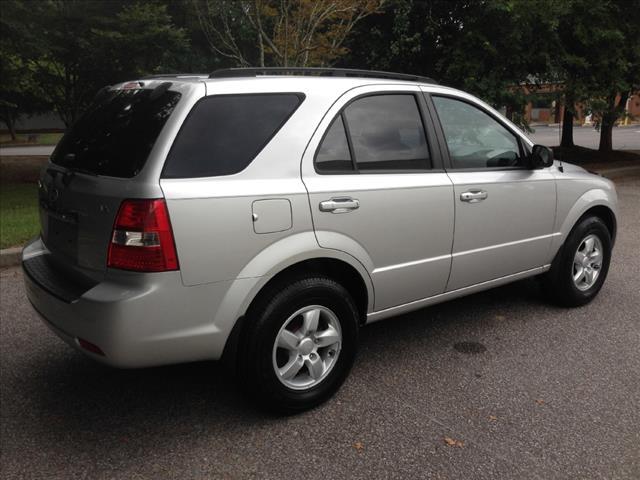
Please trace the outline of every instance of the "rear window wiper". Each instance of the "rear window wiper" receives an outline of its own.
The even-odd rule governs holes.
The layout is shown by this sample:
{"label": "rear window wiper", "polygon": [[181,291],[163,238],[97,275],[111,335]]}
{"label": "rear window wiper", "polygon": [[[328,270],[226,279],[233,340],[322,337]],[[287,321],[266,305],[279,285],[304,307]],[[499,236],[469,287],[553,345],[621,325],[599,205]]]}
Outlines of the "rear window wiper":
{"label": "rear window wiper", "polygon": [[72,153],[67,153],[69,154],[64,155],[64,160],[65,164],[64,167],[68,170],[63,173],[63,180],[66,185],[73,177],[75,173],[81,173],[93,176],[98,176],[97,173],[91,170],[73,164],[76,158],[76,154]]}
{"label": "rear window wiper", "polygon": [[74,174],[79,173],[86,174],[92,176],[98,176],[98,174],[94,171],[85,168],[79,167],[77,167],[73,166],[66,175],[70,175],[68,176],[73,177]]}

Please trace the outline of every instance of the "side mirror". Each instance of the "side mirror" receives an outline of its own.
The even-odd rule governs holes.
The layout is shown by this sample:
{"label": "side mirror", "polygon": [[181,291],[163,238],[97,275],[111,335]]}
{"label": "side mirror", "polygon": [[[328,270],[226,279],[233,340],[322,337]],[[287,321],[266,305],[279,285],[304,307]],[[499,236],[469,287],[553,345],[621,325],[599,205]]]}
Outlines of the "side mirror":
{"label": "side mirror", "polygon": [[530,157],[530,164],[533,169],[537,169],[546,168],[552,166],[554,161],[554,157],[552,149],[548,147],[541,145],[534,145]]}

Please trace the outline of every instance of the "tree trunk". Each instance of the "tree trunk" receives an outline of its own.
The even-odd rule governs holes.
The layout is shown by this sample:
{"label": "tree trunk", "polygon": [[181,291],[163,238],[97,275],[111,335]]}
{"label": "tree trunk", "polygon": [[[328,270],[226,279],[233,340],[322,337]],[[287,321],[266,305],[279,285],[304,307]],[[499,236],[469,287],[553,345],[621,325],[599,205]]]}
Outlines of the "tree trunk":
{"label": "tree trunk", "polygon": [[14,115],[10,112],[7,117],[7,122],[6,122],[11,138],[12,141],[16,141],[17,138],[15,126],[15,119]]}
{"label": "tree trunk", "polygon": [[608,152],[613,150],[612,138],[613,130],[616,121],[624,110],[628,96],[628,93],[621,94],[618,104],[616,101],[617,93],[613,92],[609,97],[608,104],[608,111],[604,112],[603,111],[600,129],[600,138],[599,151]]}
{"label": "tree trunk", "polygon": [[505,115],[508,120],[513,121],[513,116],[514,110],[512,106],[511,105],[507,105],[505,109]]}
{"label": "tree trunk", "polygon": [[264,68],[265,66],[265,53],[264,44],[261,32],[258,32],[259,53],[259,66]]}
{"label": "tree trunk", "polygon": [[612,140],[612,136],[613,126],[614,122],[610,121],[606,122],[603,119],[600,129],[600,136],[599,151],[605,152],[609,152],[613,150]]}
{"label": "tree trunk", "polygon": [[12,141],[16,140],[15,120],[15,116],[10,109],[6,109],[4,114],[0,117],[6,125],[10,135]]}
{"label": "tree trunk", "polygon": [[573,135],[573,117],[574,119],[573,105],[566,102],[564,109],[562,123],[562,130],[561,141],[560,146],[569,148],[574,146]]}

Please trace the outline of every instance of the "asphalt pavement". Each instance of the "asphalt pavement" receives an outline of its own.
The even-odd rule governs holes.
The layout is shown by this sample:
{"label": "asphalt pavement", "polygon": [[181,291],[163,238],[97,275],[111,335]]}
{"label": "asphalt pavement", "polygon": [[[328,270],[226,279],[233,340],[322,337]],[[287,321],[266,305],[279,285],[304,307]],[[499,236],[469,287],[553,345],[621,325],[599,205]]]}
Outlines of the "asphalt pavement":
{"label": "asphalt pavement", "polygon": [[10,146],[0,147],[0,156],[50,156],[56,146],[50,146],[26,145],[24,146]]}
{"label": "asphalt pavement", "polygon": [[[615,127],[613,130],[613,148],[617,150],[636,150],[640,151],[640,125],[633,125],[624,127]],[[561,132],[561,126],[536,126],[532,127],[534,132],[528,134],[529,138],[536,143],[549,146],[556,146],[560,144]],[[574,141],[575,145],[593,149],[598,149],[600,137],[600,133],[592,127],[575,126],[573,130]]]}
{"label": "asphalt pavement", "polygon": [[224,375],[221,366],[213,362],[140,370],[115,370],[95,363],[69,348],[49,332],[27,303],[19,269],[1,270],[0,373],[0,477],[4,479],[33,478],[62,479],[72,478],[105,479],[301,478],[574,479],[639,479],[640,473],[640,177],[620,182],[620,229],[609,276],[599,296],[588,306],[569,310],[547,305],[535,280],[527,280],[368,326],[362,330],[360,355],[349,378],[336,397],[312,411],[282,419],[253,410]]}

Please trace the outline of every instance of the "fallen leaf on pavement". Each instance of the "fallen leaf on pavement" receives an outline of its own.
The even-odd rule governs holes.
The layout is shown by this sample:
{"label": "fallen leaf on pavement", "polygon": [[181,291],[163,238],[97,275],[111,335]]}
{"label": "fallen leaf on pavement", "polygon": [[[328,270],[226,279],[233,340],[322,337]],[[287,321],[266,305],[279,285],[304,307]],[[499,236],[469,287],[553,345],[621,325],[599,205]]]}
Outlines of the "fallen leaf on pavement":
{"label": "fallen leaf on pavement", "polygon": [[536,402],[538,405],[542,405],[546,402],[542,399],[537,399]]}
{"label": "fallen leaf on pavement", "polygon": [[493,421],[497,421],[497,416],[493,415],[489,415],[489,420]]}
{"label": "fallen leaf on pavement", "polygon": [[363,450],[364,450],[364,445],[360,442],[356,442],[353,444],[353,448],[360,452]]}
{"label": "fallen leaf on pavement", "polygon": [[464,442],[448,437],[444,437],[444,442],[449,446],[461,448],[464,446]]}

